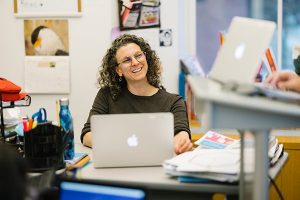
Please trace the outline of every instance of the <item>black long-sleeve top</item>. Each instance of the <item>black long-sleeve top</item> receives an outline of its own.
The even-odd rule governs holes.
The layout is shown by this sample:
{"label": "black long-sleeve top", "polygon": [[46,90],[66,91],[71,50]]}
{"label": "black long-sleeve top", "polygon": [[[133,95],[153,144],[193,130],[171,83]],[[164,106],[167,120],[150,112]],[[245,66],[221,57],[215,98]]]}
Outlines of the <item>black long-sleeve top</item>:
{"label": "black long-sleeve top", "polygon": [[169,112],[173,113],[174,117],[174,136],[181,131],[185,131],[189,133],[189,137],[191,138],[188,120],[185,103],[182,97],[176,94],[172,94],[163,89],[159,89],[157,93],[151,96],[138,96],[131,93],[127,88],[123,90],[117,100],[114,101],[111,97],[110,92],[108,88],[101,88],[98,92],[96,96],[91,110],[90,111],[89,116],[82,130],[81,137],[81,141],[83,141],[83,138],[86,133],[91,131],[90,124],[90,116],[98,114],[111,114],[134,113],[142,113],[165,112]]}

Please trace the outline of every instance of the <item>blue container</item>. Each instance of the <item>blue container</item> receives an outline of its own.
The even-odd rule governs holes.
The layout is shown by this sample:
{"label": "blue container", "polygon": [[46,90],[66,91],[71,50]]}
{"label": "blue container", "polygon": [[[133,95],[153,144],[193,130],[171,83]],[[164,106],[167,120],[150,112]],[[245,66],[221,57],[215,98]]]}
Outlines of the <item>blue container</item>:
{"label": "blue container", "polygon": [[64,159],[66,160],[70,160],[74,158],[74,132],[72,118],[69,108],[69,101],[67,98],[63,98],[59,100],[60,106],[60,114],[59,112],[60,120],[60,125],[63,129],[63,139],[64,155]]}

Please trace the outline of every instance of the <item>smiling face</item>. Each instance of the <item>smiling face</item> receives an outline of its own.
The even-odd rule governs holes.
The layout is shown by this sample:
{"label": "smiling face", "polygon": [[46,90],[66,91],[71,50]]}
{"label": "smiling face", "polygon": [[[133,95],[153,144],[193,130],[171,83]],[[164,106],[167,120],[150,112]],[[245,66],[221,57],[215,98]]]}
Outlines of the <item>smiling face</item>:
{"label": "smiling face", "polygon": [[117,72],[119,76],[124,76],[127,82],[127,84],[133,84],[137,82],[147,82],[147,78],[146,76],[148,68],[148,66],[145,53],[144,53],[138,45],[134,43],[130,43],[126,45],[119,48],[116,53],[116,58],[118,65],[116,68],[116,72]]}

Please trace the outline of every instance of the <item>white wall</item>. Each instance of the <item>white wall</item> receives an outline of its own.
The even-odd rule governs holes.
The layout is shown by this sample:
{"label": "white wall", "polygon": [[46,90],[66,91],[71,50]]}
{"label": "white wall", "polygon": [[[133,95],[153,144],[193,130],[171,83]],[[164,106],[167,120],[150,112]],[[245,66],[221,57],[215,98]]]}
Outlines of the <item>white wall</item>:
{"label": "white wall", "polygon": [[[79,136],[83,125],[87,117],[97,91],[96,84],[96,74],[102,58],[111,42],[110,32],[112,28],[118,25],[117,10],[117,5],[116,1],[108,0],[82,0],[82,17],[69,19],[69,40],[71,91],[69,95],[54,95],[50,94],[44,95],[36,95],[32,94],[32,102],[31,107],[21,108],[22,114],[31,116],[38,108],[44,107],[48,110],[48,120],[56,120],[55,107],[55,100],[65,96],[70,99],[70,107],[74,120],[75,137],[79,142]],[[181,23],[185,23],[185,18],[195,17],[195,12],[189,12],[182,16],[180,12],[181,6],[186,4],[179,0],[161,0],[161,28],[171,28],[173,31],[173,46],[169,47],[159,48],[158,53],[161,59],[164,69],[163,74],[163,82],[168,91],[177,93],[178,84],[179,62],[179,55],[188,51],[192,54],[195,54],[195,28],[193,25],[194,19],[188,22],[189,26],[180,25]],[[24,88],[24,69],[23,62],[25,55],[23,29],[23,19],[17,18],[13,15],[13,2],[4,0],[0,2],[0,77],[4,77],[10,80]],[[186,3],[189,8],[195,8],[195,0],[191,0]],[[190,36],[181,38],[182,35],[188,35]],[[180,26],[187,28],[179,30]],[[181,20],[179,24],[178,16]]]}

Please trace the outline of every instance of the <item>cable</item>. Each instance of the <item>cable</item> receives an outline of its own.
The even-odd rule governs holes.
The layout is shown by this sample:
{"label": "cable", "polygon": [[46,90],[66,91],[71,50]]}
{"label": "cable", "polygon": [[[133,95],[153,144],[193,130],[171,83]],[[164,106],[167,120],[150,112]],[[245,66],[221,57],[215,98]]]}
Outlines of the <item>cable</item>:
{"label": "cable", "polygon": [[274,187],[276,191],[280,198],[280,200],[284,200],[284,198],[280,190],[275,182],[270,176],[269,174],[268,177],[270,179],[271,183]]}

